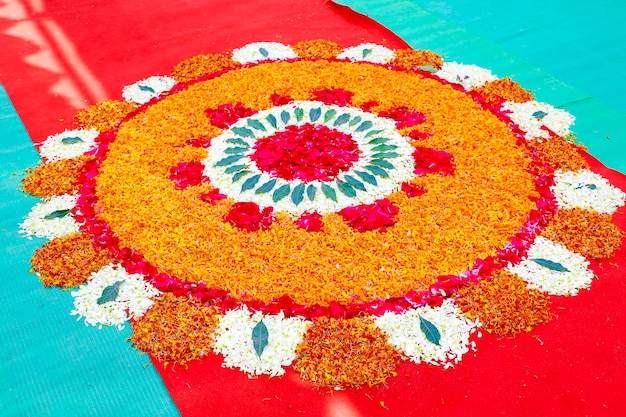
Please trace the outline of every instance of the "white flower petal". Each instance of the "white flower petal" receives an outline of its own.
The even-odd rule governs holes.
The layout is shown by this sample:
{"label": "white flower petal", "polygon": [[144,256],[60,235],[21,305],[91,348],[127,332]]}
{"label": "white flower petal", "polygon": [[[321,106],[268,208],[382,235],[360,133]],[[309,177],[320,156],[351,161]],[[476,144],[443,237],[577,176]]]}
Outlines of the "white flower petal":
{"label": "white flower petal", "polygon": [[30,237],[34,236],[39,238],[54,239],[71,233],[75,233],[81,231],[71,212],[59,217],[45,218],[56,212],[70,210],[76,205],[77,197],[67,194],[59,196],[54,196],[50,198],[45,202],[36,204],[26,218],[20,225],[20,233]]}
{"label": "white flower petal", "polygon": [[597,174],[589,170],[581,170],[576,172],[570,171],[563,172],[559,169],[555,174],[555,184],[551,189],[555,195],[559,207],[564,208],[580,208],[594,210],[598,212],[612,214],[620,207],[624,205],[626,198],[626,193],[610,184],[608,180]]}
{"label": "white flower petal", "polygon": [[86,130],[80,129],[74,130],[66,130],[61,133],[49,136],[43,143],[39,149],[39,153],[46,162],[50,162],[65,159],[69,159],[77,157],[95,148],[96,144],[95,139],[100,133],[96,130],[90,129]]}
{"label": "white flower petal", "polygon": [[164,92],[168,91],[176,85],[176,82],[174,78],[166,76],[153,76],[124,87],[122,93],[123,98],[127,101],[143,104],[160,95]]}
{"label": "white flower petal", "polygon": [[281,60],[294,59],[298,57],[297,55],[290,46],[276,42],[258,42],[245,45],[244,47],[233,50],[232,55],[233,60],[243,64],[252,63],[268,60],[278,61]]}
{"label": "white flower petal", "polygon": [[395,58],[395,52],[392,50],[383,46],[371,43],[362,44],[344,49],[337,57],[339,59],[348,59],[354,62],[368,62],[384,64],[389,62]]}
{"label": "white flower petal", "polygon": [[490,81],[494,81],[498,78],[489,70],[475,65],[462,64],[454,62],[446,62],[436,74],[439,77],[453,83],[461,84],[465,89],[469,90],[481,86]]}
{"label": "white flower petal", "polygon": [[502,107],[503,110],[511,112],[510,117],[526,134],[527,140],[538,139],[546,139],[550,137],[549,133],[540,127],[545,126],[555,133],[561,136],[566,136],[570,134],[570,128],[574,123],[575,119],[574,116],[564,110],[558,109],[548,104],[534,101],[530,101],[522,103],[510,102],[505,102]]}

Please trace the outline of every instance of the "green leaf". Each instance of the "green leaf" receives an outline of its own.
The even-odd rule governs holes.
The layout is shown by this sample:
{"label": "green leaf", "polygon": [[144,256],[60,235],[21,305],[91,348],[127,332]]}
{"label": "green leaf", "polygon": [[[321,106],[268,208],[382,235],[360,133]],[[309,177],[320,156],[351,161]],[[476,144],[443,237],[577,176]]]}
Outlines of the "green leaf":
{"label": "green leaf", "polygon": [[347,113],[345,113],[338,116],[333,125],[334,126],[338,126],[345,123],[349,121],[350,117],[351,116]]}
{"label": "green leaf", "polygon": [[215,164],[215,167],[226,166],[230,165],[245,157],[242,155],[232,155],[222,159]]}
{"label": "green leaf", "polygon": [[291,198],[294,204],[297,206],[303,201],[304,197],[305,188],[305,184],[304,183],[300,183],[295,187],[291,195]]}
{"label": "green leaf", "polygon": [[275,190],[272,196],[272,198],[273,202],[277,202],[284,198],[288,195],[290,194],[290,184],[284,184],[284,185]]}
{"label": "green leaf", "polygon": [[389,178],[389,174],[382,168],[378,166],[373,165],[369,165],[364,168],[371,172],[375,175],[380,177],[383,178]]}
{"label": "green leaf", "polygon": [[232,177],[232,183],[234,183],[236,182],[243,177],[251,173],[252,172],[248,170],[244,170],[237,173]]}
{"label": "green leaf", "polygon": [[304,113],[303,109],[302,109],[298,107],[294,109],[294,113],[296,117],[296,120],[299,122],[303,119]]}
{"label": "green leaf", "polygon": [[247,121],[247,125],[257,130],[266,131],[266,129],[264,125],[259,121],[255,119],[248,119]]}
{"label": "green leaf", "polygon": [[262,174],[257,174],[247,179],[244,182],[241,187],[241,192],[247,191],[248,190],[254,188],[260,179],[261,175]]}
{"label": "green leaf", "polygon": [[269,114],[266,118],[270,124],[273,128],[277,128],[277,119],[271,114]]}
{"label": "green leaf", "polygon": [[248,148],[242,147],[232,147],[230,148],[226,148],[224,151],[225,154],[239,154],[244,152],[248,150]]}
{"label": "green leaf", "polygon": [[396,145],[381,144],[377,146],[376,146],[371,149],[371,151],[376,152],[392,151],[398,148],[398,146]]}
{"label": "green leaf", "polygon": [[360,116],[356,116],[349,122],[349,126],[354,126],[360,122],[362,118]]}
{"label": "green leaf", "polygon": [[369,141],[368,144],[375,145],[376,145],[388,142],[391,139],[383,137],[382,137],[378,137]]}
{"label": "green leaf", "polygon": [[268,344],[268,339],[269,335],[268,330],[262,319],[254,326],[251,335],[254,349],[257,355],[260,359],[263,352],[265,348]]}
{"label": "green leaf", "polygon": [[347,183],[354,188],[355,188],[362,191],[366,191],[366,189],[363,183],[355,178],[349,175],[345,175],[344,178],[345,182]]}
{"label": "green leaf", "polygon": [[276,179],[271,179],[271,180],[260,186],[255,192],[255,194],[264,194],[272,190],[274,187],[277,181]]}
{"label": "green leaf", "polygon": [[245,168],[247,168],[247,165],[245,164],[238,164],[240,165],[235,165],[228,167],[225,171],[226,174],[231,174],[240,171]]}
{"label": "green leaf", "polygon": [[532,258],[529,260],[533,261],[541,266],[554,271],[561,272],[570,272],[570,270],[565,267],[560,263],[545,259],[541,258]]}
{"label": "green leaf", "polygon": [[156,91],[152,88],[150,86],[139,84],[138,87],[140,91],[144,91],[152,93],[156,93]]}
{"label": "green leaf", "polygon": [[327,198],[336,202],[337,202],[337,199],[336,192],[333,188],[328,185],[322,182],[321,189],[323,193]]}
{"label": "green leaf", "polygon": [[287,111],[283,110],[280,115],[281,119],[284,124],[287,124],[290,119],[291,116],[290,115]]}
{"label": "green leaf", "polygon": [[77,136],[73,136],[69,137],[69,136],[61,139],[61,143],[66,144],[71,144],[80,143],[84,142],[84,140]]}
{"label": "green leaf", "polygon": [[259,51],[263,57],[267,58],[269,56],[269,52],[264,48],[263,47],[259,48]]}
{"label": "green leaf", "polygon": [[250,145],[247,142],[240,138],[231,138],[226,140],[226,142],[237,145],[240,145],[249,148]]}
{"label": "green leaf", "polygon": [[[356,132],[361,132],[365,131],[369,129],[373,126],[373,123],[370,121],[363,121],[355,131]],[[367,134],[366,137],[368,137]]]}
{"label": "green leaf", "polygon": [[97,304],[100,305],[111,301],[115,301],[119,293],[120,286],[125,282],[123,281],[118,281],[104,288],[100,296],[97,300]]}
{"label": "green leaf", "polygon": [[66,216],[71,213],[71,209],[60,209],[62,210],[57,210],[52,212],[45,216],[44,217],[45,220],[55,219],[58,218],[62,218]]}
{"label": "green leaf", "polygon": [[324,116],[324,123],[328,123],[335,115],[336,114],[336,110],[334,109],[330,109],[328,110],[327,110]]}
{"label": "green leaf", "polygon": [[244,127],[232,127],[231,130],[236,134],[240,136],[245,137],[255,138],[255,135],[252,130],[249,129]]}
{"label": "green leaf", "polygon": [[369,162],[373,165],[379,166],[383,168],[392,169],[394,169],[394,164],[393,166],[390,162],[383,160],[385,159],[373,159]]}
{"label": "green leaf", "polygon": [[424,65],[422,66],[418,66],[417,68],[423,71],[432,72],[430,73],[435,73],[439,71],[438,69],[432,66],[428,65]]}
{"label": "green leaf", "polygon": [[541,119],[548,115],[549,114],[543,111],[539,110],[532,114],[532,116],[538,119]]}
{"label": "green leaf", "polygon": [[441,336],[439,331],[435,325],[431,322],[427,320],[420,315],[419,314],[420,324],[420,328],[426,337],[428,341],[429,341],[436,345],[440,346],[440,340]]}
{"label": "green leaf", "polygon": [[356,191],[348,184],[344,182],[337,180],[336,183],[338,188],[342,193],[348,197],[356,197]]}
{"label": "green leaf", "polygon": [[353,171],[362,179],[366,182],[367,182],[375,186],[378,186],[377,182],[376,177],[366,172],[362,171],[355,171],[357,170]]}
{"label": "green leaf", "polygon": [[308,197],[310,201],[314,201],[317,189],[316,188],[313,184],[309,184],[309,185],[307,188],[307,197]]}
{"label": "green leaf", "polygon": [[[384,131],[383,129],[378,129],[380,130],[373,130],[369,132],[365,135],[365,138],[369,138],[370,137],[378,134]],[[366,123],[368,122],[363,122]],[[358,132],[358,129],[357,130]]]}
{"label": "green leaf", "polygon": [[309,113],[309,117],[311,121],[311,122],[315,122],[321,115],[321,108],[317,107],[319,108],[314,108],[310,109]]}
{"label": "green leaf", "polygon": [[372,159],[385,159],[396,158],[400,156],[400,154],[396,152],[384,152],[380,153],[372,154]]}
{"label": "green leaf", "polygon": [[367,56],[373,52],[373,50],[369,48],[364,48],[362,52],[362,58],[366,58]]}

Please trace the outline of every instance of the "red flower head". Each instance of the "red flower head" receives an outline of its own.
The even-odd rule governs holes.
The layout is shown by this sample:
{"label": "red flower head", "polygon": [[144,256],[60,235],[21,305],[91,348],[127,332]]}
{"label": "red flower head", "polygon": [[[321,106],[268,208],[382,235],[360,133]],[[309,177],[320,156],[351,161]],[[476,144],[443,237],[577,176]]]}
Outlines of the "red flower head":
{"label": "red flower head", "polygon": [[256,203],[250,202],[239,202],[234,204],[228,214],[224,217],[224,221],[229,223],[242,230],[255,231],[262,229],[267,230],[274,221],[274,216],[272,215],[273,209],[272,207],[267,207],[262,210],[260,208]]}
{"label": "red flower head", "polygon": [[447,152],[430,148],[420,147],[416,147],[413,156],[415,160],[415,174],[420,175],[435,173],[443,175],[452,175],[454,171],[453,157]]}
{"label": "red flower head", "polygon": [[310,232],[316,232],[321,230],[323,226],[322,216],[316,212],[308,213],[310,212],[304,212],[295,222],[297,226]]}
{"label": "red flower head", "polygon": [[354,93],[341,89],[321,89],[313,91],[313,96],[314,100],[320,101],[327,105],[331,105],[346,106],[350,104]]}
{"label": "red flower head", "polygon": [[403,106],[379,112],[379,116],[383,117],[387,117],[396,120],[396,128],[401,129],[407,127],[411,127],[422,123],[426,121],[426,116],[422,113],[418,111],[412,111],[407,108]]}
{"label": "red flower head", "polygon": [[225,104],[219,105],[217,109],[207,109],[206,113],[210,120],[211,124],[220,128],[226,129],[230,126],[235,123],[241,118],[250,116],[256,113],[256,111],[252,109],[244,107],[241,103],[237,103],[233,106],[232,104]]}
{"label": "red flower head", "polygon": [[208,177],[203,175],[204,165],[198,161],[193,161],[191,162],[182,162],[170,168],[170,175],[169,179],[174,182],[178,188],[182,189],[200,184],[204,181],[209,181]]}
{"label": "red flower head", "polygon": [[365,204],[357,206],[353,206],[342,209],[339,213],[350,226],[360,232],[371,231],[378,231],[385,232],[386,228],[396,224],[395,216],[399,211],[398,207],[394,206],[388,199],[381,199],[372,204]]}
{"label": "red flower head", "polygon": [[220,193],[219,189],[216,188],[206,193],[201,194],[199,198],[203,201],[210,203],[211,205],[215,205],[217,201],[222,200],[227,198],[227,196],[223,194]]}

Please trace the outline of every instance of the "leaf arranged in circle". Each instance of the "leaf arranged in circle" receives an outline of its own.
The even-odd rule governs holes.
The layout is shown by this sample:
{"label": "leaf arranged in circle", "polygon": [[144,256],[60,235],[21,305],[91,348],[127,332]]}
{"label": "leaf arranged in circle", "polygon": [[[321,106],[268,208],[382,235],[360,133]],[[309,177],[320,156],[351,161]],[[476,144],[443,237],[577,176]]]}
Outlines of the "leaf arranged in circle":
{"label": "leaf arranged in circle", "polygon": [[248,151],[248,148],[242,147],[229,147],[231,148],[226,148],[224,151],[225,154],[240,154],[244,152]]}
{"label": "leaf arranged in circle", "polygon": [[376,145],[388,142],[391,139],[384,137],[378,137],[369,141],[368,144],[372,145]]}
{"label": "leaf arranged in circle", "polygon": [[337,197],[336,192],[333,188],[328,185],[322,182],[321,189],[323,193],[327,198],[336,202],[337,202]]}
{"label": "leaf arranged in circle", "polygon": [[215,167],[226,166],[230,165],[245,157],[242,155],[231,155],[229,156],[224,158],[219,161],[215,164]]}
{"label": "leaf arranged in circle", "polygon": [[45,220],[49,220],[58,218],[62,218],[66,216],[71,213],[71,209],[60,209],[62,210],[57,210],[50,213],[45,216],[44,217]]}
{"label": "leaf arranged in circle", "polygon": [[260,179],[261,178],[261,174],[257,174],[247,179],[244,182],[241,187],[241,192],[247,191],[248,190],[254,188]]}
{"label": "leaf arranged in circle", "polygon": [[349,184],[352,187],[362,191],[366,191],[365,185],[360,181],[353,177],[349,175],[345,175],[344,178],[345,182]]}
{"label": "leaf arranged in circle", "polygon": [[[380,133],[384,131],[383,129],[378,129],[380,130],[373,130],[369,132],[365,135],[365,138],[369,138]],[[367,123],[369,122],[364,122],[364,124]],[[366,128],[362,129],[365,130],[366,130]],[[359,131],[359,129],[356,130]],[[371,125],[371,122],[370,123]]]}
{"label": "leaf arranged in circle", "polygon": [[367,182],[375,186],[378,186],[377,182],[376,177],[368,173],[363,171],[359,171],[355,170],[354,172],[362,179],[366,182]]}
{"label": "leaf arranged in circle", "polygon": [[77,136],[69,136],[61,139],[61,143],[66,144],[72,144],[84,142],[85,141],[81,138]]}
{"label": "leaf arranged in circle", "polygon": [[389,174],[382,168],[378,166],[373,165],[369,165],[364,168],[373,173],[373,174],[382,178],[389,178]]}
{"label": "leaf arranged in circle", "polygon": [[383,168],[394,169],[394,166],[389,162],[383,159],[373,159],[369,162],[373,165],[379,166]]}
{"label": "leaf arranged in circle", "polygon": [[287,124],[289,121],[291,116],[290,115],[288,112],[283,110],[280,115],[281,119],[284,124]]}
{"label": "leaf arranged in circle", "polygon": [[398,148],[398,146],[396,145],[381,144],[377,146],[376,146],[371,149],[371,151],[378,152],[392,151]]}
{"label": "leaf arranged in circle", "polygon": [[277,127],[277,119],[271,114],[269,114],[266,118],[272,127],[276,129]]}
{"label": "leaf arranged in circle", "polygon": [[[373,123],[370,121],[364,121],[359,125],[355,131],[356,132],[361,132],[365,131],[369,129],[373,126]],[[367,134],[366,137],[368,137]]]}
{"label": "leaf arranged in circle", "polygon": [[561,272],[570,272],[570,270],[565,267],[560,263],[545,259],[541,258],[531,258],[530,260],[536,263],[541,266],[554,271]]}
{"label": "leaf arranged in circle", "polygon": [[396,158],[400,156],[401,155],[396,152],[381,152],[383,153],[378,153],[371,155],[372,159],[387,159]]}
{"label": "leaf arranged in circle", "polygon": [[277,181],[278,180],[274,178],[259,187],[255,192],[257,194],[264,194],[272,190],[274,187]]}
{"label": "leaf arranged in circle", "polygon": [[238,137],[236,138],[231,138],[226,140],[226,142],[237,145],[243,146],[249,148],[250,145],[245,141],[242,139]]}
{"label": "leaf arranged in circle", "polygon": [[356,197],[356,191],[348,184],[344,182],[337,180],[336,183],[338,188],[342,193],[348,197]]}
{"label": "leaf arranged in circle", "polygon": [[246,164],[239,164],[237,165],[233,165],[227,168],[226,167],[225,173],[227,174],[231,174],[242,170],[248,167]]}
{"label": "leaf arranged in circle", "polygon": [[309,114],[309,119],[313,122],[317,121],[321,115],[321,108],[317,107],[318,108],[314,108],[310,109]]}
{"label": "leaf arranged in circle", "polygon": [[291,198],[294,204],[297,206],[303,201],[304,197],[305,187],[305,183],[301,183],[294,187],[293,191],[291,195]]}
{"label": "leaf arranged in circle", "polygon": [[247,121],[247,125],[257,130],[266,131],[266,129],[264,125],[259,121],[255,119],[248,119]]}
{"label": "leaf arranged in circle", "polygon": [[337,118],[334,123],[334,126],[339,126],[348,122],[350,118],[350,114],[346,113],[344,113],[337,117]]}
{"label": "leaf arranged in circle", "polygon": [[307,188],[307,197],[308,197],[310,201],[314,201],[317,189],[316,188],[313,184],[309,184],[309,185]]}
{"label": "leaf arranged in circle", "polygon": [[253,328],[251,336],[253,344],[253,347],[258,357],[260,358],[264,350],[268,344],[269,334],[268,330],[266,326],[261,319]]}
{"label": "leaf arranged in circle", "polygon": [[331,108],[332,109],[327,110],[324,116],[324,123],[328,123],[336,114],[336,110]]}
{"label": "leaf arranged in circle", "polygon": [[288,195],[290,194],[290,184],[284,184],[284,185],[275,190],[272,196],[272,201],[277,202],[284,198]]}
{"label": "leaf arranged in circle", "polygon": [[107,302],[114,301],[117,299],[119,292],[120,287],[125,281],[118,281],[104,288],[100,296],[97,300],[97,304],[99,305],[103,304]]}
{"label": "leaf arranged in circle", "polygon": [[232,127],[231,130],[236,134],[240,136],[245,137],[255,138],[255,135],[252,130],[249,129],[244,127]]}
{"label": "leaf arranged in circle", "polygon": [[296,120],[299,122],[303,119],[304,113],[303,109],[302,109],[298,107],[294,109],[294,113],[296,117]]}
{"label": "leaf arranged in circle", "polygon": [[244,171],[237,172],[233,177],[232,179],[232,183],[234,183],[236,182],[243,177],[251,173],[252,172],[248,170],[244,170]]}
{"label": "leaf arranged in circle", "polygon": [[436,345],[440,346],[440,340],[441,336],[439,331],[437,327],[431,322],[419,315],[420,323],[420,328],[428,340]]}
{"label": "leaf arranged in circle", "polygon": [[350,120],[349,125],[350,127],[354,126],[359,123],[362,119],[361,116],[356,116]]}

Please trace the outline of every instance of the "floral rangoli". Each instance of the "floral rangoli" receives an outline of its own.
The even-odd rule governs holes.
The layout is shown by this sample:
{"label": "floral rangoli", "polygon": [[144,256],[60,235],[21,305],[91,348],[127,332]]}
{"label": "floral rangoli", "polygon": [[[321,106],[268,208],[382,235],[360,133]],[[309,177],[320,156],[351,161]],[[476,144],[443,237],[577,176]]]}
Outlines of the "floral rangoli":
{"label": "floral rangoli", "polygon": [[169,367],[218,353],[226,366],[254,375],[282,375],[289,366],[319,387],[347,388],[380,384],[393,375],[400,360],[454,367],[476,344],[483,330],[503,335],[529,330],[550,319],[550,296],[573,296],[593,283],[588,259],[609,258],[622,242],[623,232],[613,224],[612,215],[624,202],[626,194],[590,169],[568,130],[575,120],[569,113],[533,99],[533,95],[508,78],[498,79],[487,69],[450,62],[430,51],[394,50],[373,43],[344,48],[332,42],[319,40],[287,45],[271,42],[253,43],[224,54],[200,55],[177,64],[169,76],[154,76],[123,88],[124,101],[105,101],[76,115],[77,129],[50,136],[39,149],[44,161],[23,180],[24,191],[42,198],[21,225],[23,234],[49,239],[32,257],[33,268],[45,285],[72,289],[76,315],[88,325],[133,326],[132,343]]}

